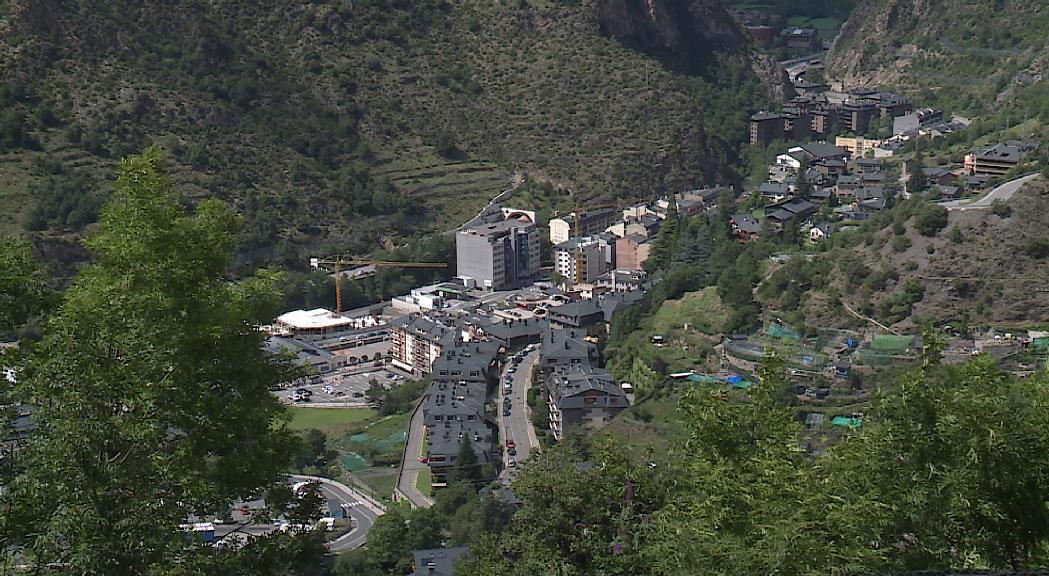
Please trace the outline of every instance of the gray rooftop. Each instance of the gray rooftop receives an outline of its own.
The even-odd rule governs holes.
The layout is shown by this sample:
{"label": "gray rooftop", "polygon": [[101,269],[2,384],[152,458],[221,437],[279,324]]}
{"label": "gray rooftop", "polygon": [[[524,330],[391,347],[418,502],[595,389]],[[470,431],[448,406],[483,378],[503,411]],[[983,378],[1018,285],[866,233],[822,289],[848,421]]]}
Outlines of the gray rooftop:
{"label": "gray rooftop", "polygon": [[[575,365],[556,370],[547,378],[547,385],[550,391],[551,400],[558,404],[562,410],[567,409],[588,407],[589,408],[624,408],[628,405],[625,394],[610,373],[605,370],[587,365]],[[598,392],[597,399],[585,404],[584,396],[593,396],[592,392]]]}
{"label": "gray rooftop", "polygon": [[[455,576],[454,563],[469,552],[469,547],[464,547],[412,550],[415,568],[415,572],[408,576]],[[429,572],[427,567],[432,564],[434,568],[433,572]]]}

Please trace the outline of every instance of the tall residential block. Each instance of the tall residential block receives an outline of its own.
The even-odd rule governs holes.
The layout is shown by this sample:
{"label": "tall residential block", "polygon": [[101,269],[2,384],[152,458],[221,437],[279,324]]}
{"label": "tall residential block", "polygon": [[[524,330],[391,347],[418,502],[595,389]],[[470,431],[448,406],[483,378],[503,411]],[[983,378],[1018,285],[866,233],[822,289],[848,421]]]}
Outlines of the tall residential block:
{"label": "tall residential block", "polygon": [[540,263],[539,232],[535,224],[525,219],[509,219],[502,222],[459,231],[456,238],[457,274],[461,277],[471,278],[481,287],[493,290],[516,289],[534,280],[539,271]]}
{"label": "tall residential block", "polygon": [[608,265],[605,252],[605,245],[598,237],[578,237],[559,244],[554,247],[554,262],[555,270],[567,281],[573,283],[591,283],[608,270]]}

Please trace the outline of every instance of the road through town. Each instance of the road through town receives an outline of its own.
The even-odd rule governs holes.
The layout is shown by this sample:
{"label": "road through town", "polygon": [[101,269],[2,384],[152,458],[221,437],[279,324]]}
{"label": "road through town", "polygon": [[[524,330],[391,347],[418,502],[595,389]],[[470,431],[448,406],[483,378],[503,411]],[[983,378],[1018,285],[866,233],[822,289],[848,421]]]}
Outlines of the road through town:
{"label": "road through town", "polygon": [[299,482],[315,482],[319,484],[320,491],[328,503],[329,508],[333,509],[345,503],[347,512],[353,523],[353,527],[351,531],[330,542],[329,551],[337,553],[354,549],[364,544],[369,531],[377,518],[386,512],[381,505],[352,489],[340,483],[324,478],[300,475],[289,475],[290,479]]}
{"label": "road through town", "polygon": [[424,435],[424,418],[421,400],[413,412],[408,431],[408,435],[398,475],[397,493],[408,501],[415,508],[429,508],[434,504],[433,500],[418,490],[417,483],[419,471],[428,466],[419,461]]}
{"label": "road through town", "polygon": [[[504,371],[504,378],[509,377],[511,381],[511,412],[509,417],[504,416],[500,408],[499,425],[504,439],[503,451],[504,463],[509,461],[510,457],[504,440],[512,440],[516,443],[516,456],[511,456],[518,462],[524,461],[530,456],[533,449],[538,450],[539,446],[538,440],[530,420],[527,402],[527,393],[531,383],[531,374],[539,359],[539,350],[533,350],[523,358],[513,375]],[[503,472],[504,477],[510,476],[512,468],[506,467]],[[506,397],[505,389],[500,385],[501,396]]]}

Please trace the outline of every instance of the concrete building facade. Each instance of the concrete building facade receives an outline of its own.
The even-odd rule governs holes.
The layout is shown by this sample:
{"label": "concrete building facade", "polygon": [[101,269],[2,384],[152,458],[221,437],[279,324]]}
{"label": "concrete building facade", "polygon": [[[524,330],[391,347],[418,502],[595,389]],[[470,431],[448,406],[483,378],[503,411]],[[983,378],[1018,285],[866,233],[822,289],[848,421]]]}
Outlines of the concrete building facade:
{"label": "concrete building facade", "polygon": [[573,238],[554,247],[554,270],[569,282],[574,283],[591,283],[607,271],[606,255],[601,241],[595,237]]}
{"label": "concrete building facade", "polygon": [[460,231],[456,237],[457,268],[459,276],[473,279],[479,287],[492,290],[515,289],[533,280],[538,273],[540,264],[538,228],[531,222],[523,219],[511,219],[498,223]]}

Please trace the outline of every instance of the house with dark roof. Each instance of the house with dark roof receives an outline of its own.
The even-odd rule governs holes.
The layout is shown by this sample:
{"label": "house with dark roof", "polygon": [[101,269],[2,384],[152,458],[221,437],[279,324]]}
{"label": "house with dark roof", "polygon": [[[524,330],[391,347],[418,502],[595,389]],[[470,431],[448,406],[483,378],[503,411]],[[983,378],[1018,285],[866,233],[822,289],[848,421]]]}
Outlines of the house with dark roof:
{"label": "house with dark roof", "polygon": [[539,341],[541,333],[547,321],[542,318],[528,318],[515,320],[487,317],[483,318],[479,317],[473,319],[473,323],[487,336],[497,341],[507,348],[515,348]]}
{"label": "house with dark roof", "polygon": [[469,553],[469,547],[463,546],[462,547],[430,549],[413,550],[413,572],[407,576],[456,576],[455,563]]}
{"label": "house with dark roof", "polygon": [[783,202],[766,207],[765,212],[766,218],[770,219],[773,223],[781,227],[789,220],[797,220],[799,223],[805,220],[818,211],[818,207],[811,202],[802,198],[795,197]]}
{"label": "house with dark roof", "polygon": [[835,186],[837,194],[849,196],[853,195],[855,191],[863,186],[861,178],[856,175],[843,175],[838,178]]}
{"label": "house with dark roof", "polygon": [[626,396],[622,389],[607,371],[585,364],[580,364],[556,369],[547,374],[544,385],[546,391],[550,417],[550,426],[556,438],[561,439],[565,431],[574,425],[587,430],[599,429],[604,426],[616,415],[628,407]]}
{"label": "house with dark roof", "polygon": [[855,190],[854,195],[857,201],[865,201],[885,197],[885,190],[880,187],[866,187]]}
{"label": "house with dark roof", "polygon": [[733,233],[739,242],[744,243],[751,241],[759,234],[761,226],[759,222],[752,216],[748,214],[736,214],[731,217],[730,224]]}
{"label": "house with dark roof", "polygon": [[865,212],[870,213],[880,211],[885,209],[887,205],[887,200],[884,198],[875,198],[867,200],[861,201],[857,203],[857,210],[861,213]]}
{"label": "house with dark roof", "polygon": [[813,164],[823,161],[833,160],[844,161],[848,161],[848,152],[842,148],[826,142],[810,142],[800,145],[801,149],[810,163]]}
{"label": "house with dark roof", "polygon": [[830,238],[837,229],[837,227],[832,223],[824,223],[813,226],[810,230],[809,235],[810,241],[815,242],[819,242]]}
{"label": "house with dark roof", "polygon": [[598,364],[600,357],[599,351],[596,345],[585,340],[586,335],[584,331],[568,329],[559,329],[551,327],[543,332],[540,353],[540,366],[542,370],[549,371],[559,367],[588,364]]}
{"label": "house with dark roof", "polygon": [[935,185],[933,188],[934,193],[939,195],[939,197],[945,200],[953,200],[958,198],[961,194],[961,190],[958,186],[948,185]]}
{"label": "house with dark roof", "polygon": [[783,116],[778,113],[761,111],[751,116],[750,121],[750,144],[755,145],[768,146],[773,140],[782,140],[785,135],[785,125]]}
{"label": "house with dark roof", "polygon": [[927,185],[944,185],[953,184],[958,178],[956,175],[941,167],[923,167],[922,169]]}
{"label": "house with dark roof", "polygon": [[809,195],[809,200],[817,204],[821,204],[829,201],[831,196],[834,194],[834,187],[820,187],[817,187],[812,190]]}
{"label": "house with dark roof", "polygon": [[477,464],[487,464],[493,462],[495,458],[492,453],[495,437],[493,427],[486,422],[474,421],[467,422],[452,419],[444,421],[427,430],[427,464],[431,472],[431,488],[445,488],[450,480],[449,475],[457,460],[463,442],[469,442],[477,458]]}
{"label": "house with dark roof", "polygon": [[855,170],[862,174],[879,173],[883,172],[884,168],[884,163],[882,159],[878,158],[870,158],[862,157],[855,160]]}
{"label": "house with dark roof", "polygon": [[547,318],[548,322],[555,327],[580,328],[585,328],[599,324],[605,320],[604,315],[598,303],[592,300],[580,300],[568,302],[559,306],[548,307]]}
{"label": "house with dark roof", "polygon": [[760,185],[758,190],[759,194],[767,200],[773,202],[778,202],[787,197],[790,193],[790,188],[787,184],[783,183],[765,182]]}
{"label": "house with dark roof", "polygon": [[498,356],[501,346],[499,342],[478,340],[467,341],[459,336],[444,343],[440,356],[432,363],[432,380],[423,397],[421,407],[424,425],[427,431],[426,455],[431,474],[431,486],[435,488],[447,486],[447,473],[454,465],[463,442],[470,442],[480,464],[493,461],[491,453],[495,435],[495,424],[486,418],[485,404],[488,390],[496,381],[498,374]]}
{"label": "house with dark roof", "polygon": [[1004,176],[1008,171],[1019,164],[1025,152],[1020,147],[1003,144],[998,144],[989,148],[981,148],[975,149],[965,156],[964,161],[966,174],[975,175]]}
{"label": "house with dark roof", "polygon": [[962,185],[965,189],[970,191],[983,189],[989,184],[990,177],[986,175],[970,175],[963,178]]}

